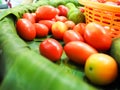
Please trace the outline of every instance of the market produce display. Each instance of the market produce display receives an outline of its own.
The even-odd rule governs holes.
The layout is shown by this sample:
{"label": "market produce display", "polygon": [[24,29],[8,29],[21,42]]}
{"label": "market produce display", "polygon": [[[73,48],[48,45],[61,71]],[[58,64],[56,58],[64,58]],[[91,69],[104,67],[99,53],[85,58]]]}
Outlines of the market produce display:
{"label": "market produce display", "polygon": [[0,13],[0,90],[93,90],[106,89],[111,90],[119,89],[119,60],[120,56],[118,51],[119,47],[119,38],[115,39],[111,38],[109,30],[105,27],[99,24],[92,22],[88,24],[85,22],[84,5],[80,4],[77,0],[40,0],[35,3],[33,3],[26,5],[20,5]]}

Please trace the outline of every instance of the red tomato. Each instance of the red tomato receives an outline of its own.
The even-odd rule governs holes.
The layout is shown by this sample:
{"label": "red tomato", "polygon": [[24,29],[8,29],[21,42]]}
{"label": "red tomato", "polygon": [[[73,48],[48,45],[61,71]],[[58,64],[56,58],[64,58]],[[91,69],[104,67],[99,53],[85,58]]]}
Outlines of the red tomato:
{"label": "red tomato", "polygon": [[75,41],[84,41],[83,37],[81,36],[82,35],[77,32],[72,30],[69,30],[64,33],[63,40],[65,43],[66,45],[68,42]]}
{"label": "red tomato", "polygon": [[108,0],[96,0],[101,3],[104,3]]}
{"label": "red tomato", "polygon": [[86,61],[89,56],[95,53],[98,53],[96,49],[95,49],[89,45],[83,42],[79,41],[73,41],[68,43],[64,46],[64,50],[69,59],[76,63],[81,64],[85,64]]}
{"label": "red tomato", "polygon": [[46,25],[48,27],[49,31],[50,32],[51,32],[51,28],[52,26],[55,22],[56,21],[48,20],[40,20],[39,23],[42,24]]}
{"label": "red tomato", "polygon": [[62,56],[63,48],[61,44],[56,40],[51,38],[49,38],[47,39],[42,42],[41,43],[39,47],[39,50],[41,54],[42,55],[51,60],[52,61],[56,61],[60,60],[61,56]]}
{"label": "red tomato", "polygon": [[48,35],[48,32],[49,30],[47,26],[43,24],[37,23],[34,24],[36,31],[36,37],[44,37]]}
{"label": "red tomato", "polygon": [[118,4],[116,2],[108,1],[104,3],[111,6],[112,5],[113,6],[117,6]]}
{"label": "red tomato", "polygon": [[74,28],[75,24],[73,21],[68,20],[66,21],[65,22],[66,26],[67,24],[68,29],[72,29],[71,30]]}
{"label": "red tomato", "polygon": [[27,19],[33,23],[35,23],[35,16],[34,18],[33,14],[29,13],[24,13],[22,17],[23,18]]}
{"label": "red tomato", "polygon": [[120,0],[117,0],[116,4],[117,2],[117,5],[120,5]]}
{"label": "red tomato", "polygon": [[84,23],[78,23],[78,24],[74,26],[73,30],[78,32],[83,36],[85,29],[86,24]]}
{"label": "red tomato", "polygon": [[38,20],[45,19],[49,20],[55,17],[58,13],[57,9],[52,6],[48,5],[46,5],[38,7],[35,13],[36,13],[36,17]]}
{"label": "red tomato", "polygon": [[86,12],[85,11],[85,7],[81,7],[79,8],[82,13]]}
{"label": "red tomato", "polygon": [[63,16],[60,16],[56,15],[55,17],[55,21],[59,21],[64,22],[68,20],[67,17]]}
{"label": "red tomato", "polygon": [[35,22],[37,22],[36,13],[31,13],[33,16],[35,20]]}
{"label": "red tomato", "polygon": [[59,5],[58,8],[60,12],[60,14],[58,15],[63,16],[67,16],[68,10],[69,10],[66,6],[62,5]]}
{"label": "red tomato", "polygon": [[53,24],[51,29],[53,37],[56,39],[63,40],[63,36],[66,30],[67,32],[68,29],[66,25],[64,25],[66,24],[60,21],[58,21]]}
{"label": "red tomato", "polygon": [[111,47],[112,39],[110,36],[110,35],[106,29],[102,26],[96,23],[92,22],[88,24],[87,23],[86,28],[84,34],[84,38],[87,43],[92,46],[98,50],[107,50]]}
{"label": "red tomato", "polygon": [[33,40],[36,36],[36,31],[34,26],[29,20],[25,19],[18,19],[18,22],[17,20],[16,25],[17,31],[20,36],[21,37],[25,40]]}

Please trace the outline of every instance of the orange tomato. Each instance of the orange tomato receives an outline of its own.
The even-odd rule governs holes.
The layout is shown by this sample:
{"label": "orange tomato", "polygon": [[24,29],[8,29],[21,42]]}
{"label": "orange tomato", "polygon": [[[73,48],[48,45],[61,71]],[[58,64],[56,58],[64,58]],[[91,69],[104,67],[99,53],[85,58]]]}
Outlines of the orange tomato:
{"label": "orange tomato", "polygon": [[93,83],[97,85],[106,85],[112,83],[116,78],[118,74],[118,67],[116,61],[110,56],[106,54],[100,53],[95,53],[97,54],[93,54],[89,57],[88,58],[86,61],[85,68],[85,74],[89,80]]}
{"label": "orange tomato", "polygon": [[53,24],[51,29],[53,37],[56,39],[63,40],[63,36],[66,30],[67,32],[68,29],[65,23],[61,22],[62,21],[58,21]]}

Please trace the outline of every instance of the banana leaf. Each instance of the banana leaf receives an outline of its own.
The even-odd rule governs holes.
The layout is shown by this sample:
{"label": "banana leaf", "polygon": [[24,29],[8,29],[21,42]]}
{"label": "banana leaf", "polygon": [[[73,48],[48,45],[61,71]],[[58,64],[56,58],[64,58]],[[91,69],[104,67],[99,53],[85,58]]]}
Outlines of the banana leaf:
{"label": "banana leaf", "polygon": [[79,65],[77,65],[72,62],[71,63],[65,54],[64,52],[61,59],[61,60],[57,62],[52,62],[46,58],[40,55],[39,51],[38,50],[38,46],[42,40],[45,40],[43,38],[39,40],[35,39],[34,41],[29,42],[22,40],[19,36],[16,31],[15,24],[16,20],[21,17],[23,13],[28,12],[33,12],[37,9],[36,8],[42,5],[46,5],[49,4],[54,6],[61,4],[65,4],[69,2],[76,3],[76,0],[41,0],[36,3],[25,5],[20,5],[14,8],[4,11],[0,14],[0,90],[91,90],[106,89],[110,90],[112,87],[112,90],[118,88],[118,86],[116,82],[111,85],[103,87],[101,87],[94,85],[87,81],[87,80],[84,73],[84,67]]}
{"label": "banana leaf", "polygon": [[[2,82],[1,86],[1,90],[9,90],[7,89],[14,90],[41,90],[39,89],[46,90],[67,90],[65,89],[74,90],[72,89],[78,90],[81,88],[89,90],[95,90],[95,88],[84,82],[83,81],[81,77],[81,79],[76,77],[73,77],[75,76],[69,73],[71,72],[64,71],[64,69],[59,67],[57,64],[54,64],[48,60],[44,57],[41,56],[30,48],[22,39],[20,39],[16,32],[14,24],[14,20],[13,20],[12,16],[6,16],[0,23],[0,29],[3,30],[0,35],[1,37],[1,41],[0,39],[2,50],[2,54],[1,58],[3,59],[5,65],[3,67],[5,72],[4,75],[5,77]],[[8,26],[4,29],[2,28],[6,26]],[[70,85],[71,83],[72,80],[72,85]]]}
{"label": "banana leaf", "polygon": [[61,4],[65,5],[65,4],[70,2],[75,4],[77,6],[84,6],[79,3],[78,4],[78,0],[39,0],[35,3],[27,4],[26,5],[22,4],[18,6],[11,8],[13,9],[8,9],[0,13],[0,20],[6,16],[10,14],[11,14],[15,15],[17,19],[21,17],[23,13],[28,12],[35,12],[36,8],[42,5],[48,5],[48,4],[53,6],[56,7]]}

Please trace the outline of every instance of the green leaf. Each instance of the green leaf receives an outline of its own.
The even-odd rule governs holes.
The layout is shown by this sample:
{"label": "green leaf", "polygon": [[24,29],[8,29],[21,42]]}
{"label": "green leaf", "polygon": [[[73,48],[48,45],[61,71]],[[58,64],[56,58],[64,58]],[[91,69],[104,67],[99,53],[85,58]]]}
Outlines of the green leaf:
{"label": "green leaf", "polygon": [[[98,86],[94,85],[87,81],[85,77],[84,71],[84,67],[80,65],[78,65],[69,60],[65,53],[63,53],[63,54],[60,61],[56,62],[52,62],[46,58],[41,55],[40,56],[39,50],[38,48],[40,43],[47,38],[37,38],[33,41],[29,42],[27,42],[23,40],[18,36],[16,31],[15,24],[16,20],[21,17],[22,14],[26,12],[33,12],[37,9],[36,8],[42,5],[46,5],[48,4],[52,5],[55,4],[55,6],[64,3],[72,2],[78,4],[77,0],[50,0],[39,0],[37,3],[25,5],[21,5],[17,7],[7,10],[1,13],[0,14],[0,75],[1,81],[0,90],[93,90],[106,89],[110,90],[110,89],[114,90],[117,89],[119,90],[119,82],[117,82],[112,85],[104,86],[106,87]],[[64,44],[61,40],[60,42],[64,47]]]}

